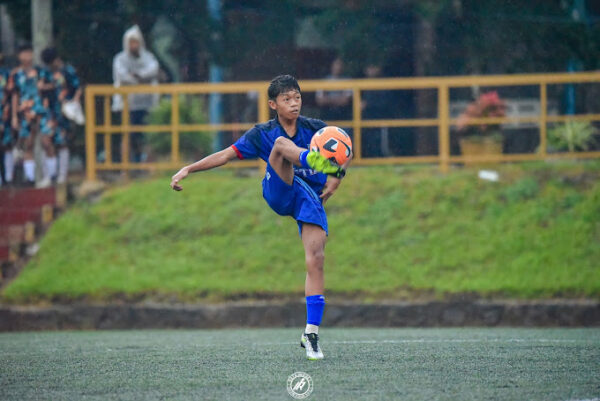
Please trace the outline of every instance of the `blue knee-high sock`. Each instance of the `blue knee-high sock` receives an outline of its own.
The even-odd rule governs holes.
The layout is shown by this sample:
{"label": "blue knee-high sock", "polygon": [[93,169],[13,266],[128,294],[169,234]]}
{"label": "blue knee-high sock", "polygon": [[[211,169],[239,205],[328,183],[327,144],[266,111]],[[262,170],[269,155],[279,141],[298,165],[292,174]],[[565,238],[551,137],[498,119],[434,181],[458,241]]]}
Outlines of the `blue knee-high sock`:
{"label": "blue knee-high sock", "polygon": [[307,157],[309,153],[309,150],[304,150],[306,151],[301,152],[299,156],[299,161],[303,168],[308,169],[310,169],[310,165],[309,167],[307,160]]}
{"label": "blue knee-high sock", "polygon": [[321,322],[325,305],[325,300],[323,295],[312,295],[306,297],[307,320],[307,324],[319,326]]}

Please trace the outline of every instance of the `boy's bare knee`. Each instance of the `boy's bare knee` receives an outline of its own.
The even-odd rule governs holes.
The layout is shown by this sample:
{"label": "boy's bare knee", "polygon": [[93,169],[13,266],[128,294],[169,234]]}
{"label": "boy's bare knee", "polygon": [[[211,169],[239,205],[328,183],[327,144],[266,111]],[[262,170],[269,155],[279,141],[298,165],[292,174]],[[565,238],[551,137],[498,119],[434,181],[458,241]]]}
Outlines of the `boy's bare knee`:
{"label": "boy's bare knee", "polygon": [[281,139],[283,139],[282,137],[278,137],[275,141],[273,146],[271,150],[271,155],[280,155],[282,152],[282,143]]}
{"label": "boy's bare knee", "polygon": [[282,152],[282,148],[285,146],[286,138],[282,137],[278,137],[275,141],[272,150],[272,152],[275,152],[280,154]]}
{"label": "boy's bare knee", "polygon": [[307,266],[311,269],[317,271],[322,271],[323,269],[324,261],[325,257],[323,249],[315,249],[313,250],[308,250],[305,255],[306,261]]}

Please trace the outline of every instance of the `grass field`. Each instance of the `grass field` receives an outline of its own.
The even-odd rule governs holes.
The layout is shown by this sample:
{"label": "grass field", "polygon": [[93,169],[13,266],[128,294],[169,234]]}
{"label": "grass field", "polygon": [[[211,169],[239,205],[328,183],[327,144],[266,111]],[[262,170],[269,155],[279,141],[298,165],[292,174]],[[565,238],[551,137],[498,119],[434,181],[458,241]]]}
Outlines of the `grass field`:
{"label": "grass field", "polygon": [[277,329],[188,331],[126,331],[14,333],[0,334],[0,400],[43,400],[281,400],[292,399],[286,392],[286,381],[289,375],[297,371],[307,372],[313,378],[314,392],[308,399],[323,400],[574,400],[600,398],[600,329],[328,329],[321,332],[326,359],[317,362],[304,360],[303,350],[298,346],[299,329]]}
{"label": "grass field", "polygon": [[[434,167],[353,168],[327,207],[331,233],[326,251],[326,293],[354,297],[362,300],[465,293],[522,298],[551,297],[600,297],[600,161],[517,164],[496,166],[502,180],[497,183],[479,181],[475,169],[458,169],[444,176]],[[224,170],[193,175],[185,182],[182,194],[170,190],[168,177],[148,180],[109,190],[98,203],[78,202],[54,223],[41,243],[41,249],[17,279],[0,296],[2,302],[27,302],[81,299],[102,300],[147,298],[191,300],[302,294],[305,271],[302,248],[294,221],[277,215],[262,201],[260,176],[241,177]]]}

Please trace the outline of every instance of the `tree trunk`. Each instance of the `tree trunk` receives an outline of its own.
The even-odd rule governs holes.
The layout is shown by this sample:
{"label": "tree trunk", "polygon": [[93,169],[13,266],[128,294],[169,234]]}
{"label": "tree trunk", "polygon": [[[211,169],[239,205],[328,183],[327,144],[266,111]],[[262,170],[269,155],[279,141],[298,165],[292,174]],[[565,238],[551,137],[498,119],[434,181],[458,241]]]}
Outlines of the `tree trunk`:
{"label": "tree trunk", "polygon": [[[416,76],[426,76],[431,74],[430,68],[435,49],[435,33],[433,23],[421,17],[417,19],[415,39],[415,51],[414,70]],[[436,115],[437,99],[437,94],[431,90],[418,90],[415,95],[416,99],[417,118],[430,118]],[[437,153],[437,135],[432,135],[430,128],[416,128],[417,134],[417,154],[420,155]]]}
{"label": "tree trunk", "polygon": [[32,38],[34,54],[34,58],[36,65],[41,62],[40,58],[41,50],[53,44],[53,31],[52,8],[52,0],[31,0],[32,30]]}
{"label": "tree trunk", "polygon": [[[53,40],[52,13],[52,0],[31,0],[32,29],[32,33],[34,56],[34,61],[37,65],[41,63],[41,51],[52,44]],[[41,136],[38,123],[38,131],[35,136],[34,149],[34,156],[36,164],[35,177],[36,186],[39,186],[43,179],[43,174],[44,162],[43,151],[41,143]]]}

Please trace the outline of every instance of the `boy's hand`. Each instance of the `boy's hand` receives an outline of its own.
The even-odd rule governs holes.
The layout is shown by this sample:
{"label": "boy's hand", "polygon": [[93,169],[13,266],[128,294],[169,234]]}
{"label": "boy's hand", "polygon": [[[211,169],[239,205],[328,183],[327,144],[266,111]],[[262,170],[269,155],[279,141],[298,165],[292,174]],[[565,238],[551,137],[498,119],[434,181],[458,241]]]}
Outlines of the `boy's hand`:
{"label": "boy's hand", "polygon": [[186,178],[189,173],[188,166],[184,167],[172,177],[171,184],[170,184],[172,188],[176,191],[180,191],[183,190],[182,186],[178,184],[180,181]]}
{"label": "boy's hand", "polygon": [[320,196],[323,202],[324,205],[328,199],[334,194],[341,182],[341,178],[337,178],[332,176],[328,176],[327,181],[324,188],[322,193]]}

